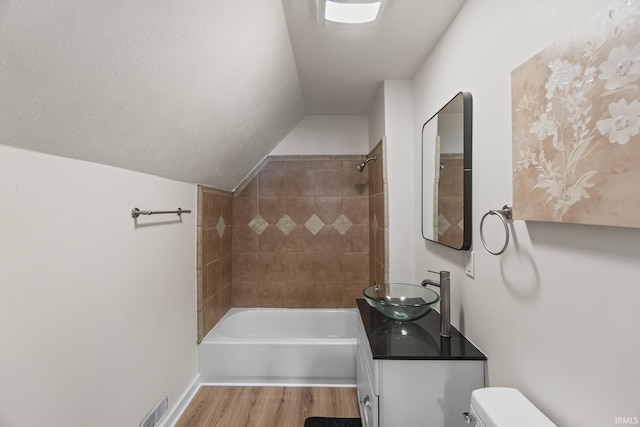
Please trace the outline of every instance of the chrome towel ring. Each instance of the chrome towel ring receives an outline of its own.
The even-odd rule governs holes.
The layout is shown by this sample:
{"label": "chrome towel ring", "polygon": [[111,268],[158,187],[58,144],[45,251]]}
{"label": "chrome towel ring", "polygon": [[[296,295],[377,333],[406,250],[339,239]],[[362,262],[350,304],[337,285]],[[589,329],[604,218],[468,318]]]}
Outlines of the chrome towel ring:
{"label": "chrome towel ring", "polygon": [[[503,253],[506,249],[508,245],[510,235],[508,227],[507,220],[512,220],[512,207],[509,205],[504,205],[502,209],[496,210],[491,210],[484,214],[481,220],[480,225],[480,235],[482,243],[485,248],[490,254],[495,255],[499,255]],[[485,218],[490,215],[497,215],[503,223],[505,231],[505,241],[504,245],[501,250],[495,252],[490,249],[487,245],[483,233],[483,225]]]}

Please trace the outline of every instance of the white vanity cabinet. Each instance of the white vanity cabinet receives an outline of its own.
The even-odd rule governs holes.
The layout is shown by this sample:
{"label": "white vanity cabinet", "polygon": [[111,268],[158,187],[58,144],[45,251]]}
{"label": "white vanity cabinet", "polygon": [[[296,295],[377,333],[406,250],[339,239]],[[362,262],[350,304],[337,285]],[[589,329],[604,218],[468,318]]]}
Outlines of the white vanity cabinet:
{"label": "white vanity cabinet", "polygon": [[484,386],[484,366],[486,357],[456,330],[452,332],[452,338],[441,339],[438,333],[439,315],[435,312],[429,314],[426,318],[405,324],[388,321],[368,306],[364,300],[358,300],[360,315],[357,333],[357,380],[358,396],[363,427],[419,427],[446,427],[467,426],[461,413],[469,410],[471,391]]}

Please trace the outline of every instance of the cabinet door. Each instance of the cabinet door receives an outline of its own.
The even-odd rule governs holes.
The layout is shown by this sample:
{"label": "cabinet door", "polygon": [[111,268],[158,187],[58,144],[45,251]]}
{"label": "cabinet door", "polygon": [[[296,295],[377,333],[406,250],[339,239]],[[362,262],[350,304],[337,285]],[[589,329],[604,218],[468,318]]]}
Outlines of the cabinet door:
{"label": "cabinet door", "polygon": [[357,392],[358,396],[361,419],[363,427],[378,427],[378,396],[375,395],[372,385],[372,380],[363,362],[362,353],[359,346],[357,360]]}

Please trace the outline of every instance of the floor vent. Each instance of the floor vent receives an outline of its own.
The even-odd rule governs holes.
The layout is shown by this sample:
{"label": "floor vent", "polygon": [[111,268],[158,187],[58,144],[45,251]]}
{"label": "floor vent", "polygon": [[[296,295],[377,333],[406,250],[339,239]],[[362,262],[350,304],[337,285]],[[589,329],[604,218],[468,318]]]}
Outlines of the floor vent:
{"label": "floor vent", "polygon": [[145,417],[140,424],[140,427],[154,427],[158,422],[165,414],[168,410],[168,396],[165,396]]}

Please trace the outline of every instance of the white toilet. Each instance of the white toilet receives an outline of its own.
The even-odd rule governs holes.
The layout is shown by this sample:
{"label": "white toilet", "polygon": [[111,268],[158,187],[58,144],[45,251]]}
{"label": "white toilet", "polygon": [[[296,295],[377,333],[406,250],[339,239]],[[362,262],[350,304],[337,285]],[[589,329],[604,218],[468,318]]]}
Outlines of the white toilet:
{"label": "white toilet", "polygon": [[469,424],[474,427],[557,427],[538,409],[517,390],[512,388],[492,387],[473,390],[471,397],[470,412],[465,415]]}

